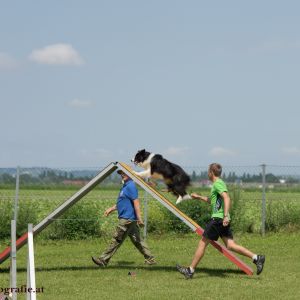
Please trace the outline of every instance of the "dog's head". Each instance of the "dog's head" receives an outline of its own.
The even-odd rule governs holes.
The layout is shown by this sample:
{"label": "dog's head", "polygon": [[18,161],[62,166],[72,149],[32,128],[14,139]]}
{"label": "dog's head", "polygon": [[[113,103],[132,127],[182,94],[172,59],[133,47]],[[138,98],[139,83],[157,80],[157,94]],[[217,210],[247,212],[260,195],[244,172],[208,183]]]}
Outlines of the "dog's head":
{"label": "dog's head", "polygon": [[139,150],[131,161],[135,164],[139,166],[143,167],[143,163],[146,161],[151,153],[146,151],[145,149],[141,149],[143,150]]}

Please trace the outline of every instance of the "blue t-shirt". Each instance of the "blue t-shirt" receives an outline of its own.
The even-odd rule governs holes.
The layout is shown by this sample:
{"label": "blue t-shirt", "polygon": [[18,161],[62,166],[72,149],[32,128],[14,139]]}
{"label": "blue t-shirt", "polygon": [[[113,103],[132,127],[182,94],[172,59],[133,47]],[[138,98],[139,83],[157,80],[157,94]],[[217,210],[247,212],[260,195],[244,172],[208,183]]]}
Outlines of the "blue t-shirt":
{"label": "blue t-shirt", "polygon": [[135,184],[133,180],[129,179],[124,183],[122,188],[121,189],[118,197],[117,204],[118,217],[121,218],[133,220],[137,220],[137,217],[134,209],[133,200],[138,199],[138,191]]}

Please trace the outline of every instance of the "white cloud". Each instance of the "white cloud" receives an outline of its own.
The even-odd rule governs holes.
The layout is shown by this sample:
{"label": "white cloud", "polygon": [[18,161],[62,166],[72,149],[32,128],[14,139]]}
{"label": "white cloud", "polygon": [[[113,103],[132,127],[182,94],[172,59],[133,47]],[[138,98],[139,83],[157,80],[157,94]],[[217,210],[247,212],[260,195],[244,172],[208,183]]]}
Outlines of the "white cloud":
{"label": "white cloud", "polygon": [[69,44],[65,44],[62,43],[50,45],[40,49],[33,50],[31,54],[29,55],[29,59],[37,63],[43,64],[54,65],[80,65],[84,63],[83,59],[80,56],[76,50]]}
{"label": "white cloud", "polygon": [[236,154],[236,152],[230,149],[227,149],[223,147],[217,146],[215,147],[214,147],[209,151],[210,155],[215,156],[219,156],[217,157],[224,156],[235,156]]}
{"label": "white cloud", "polygon": [[300,148],[294,147],[284,147],[282,150],[282,152],[288,155],[300,155]]}
{"label": "white cloud", "polygon": [[187,154],[185,153],[190,149],[187,147],[176,147],[172,146],[170,147],[163,152],[166,156],[179,156]]}
{"label": "white cloud", "polygon": [[17,65],[17,61],[14,58],[7,54],[2,52],[0,52],[0,70],[3,69],[7,70],[16,68],[18,64]]}
{"label": "white cloud", "polygon": [[79,108],[89,108],[93,106],[93,102],[88,100],[84,100],[75,98],[76,99],[74,99],[67,103],[70,107]]}

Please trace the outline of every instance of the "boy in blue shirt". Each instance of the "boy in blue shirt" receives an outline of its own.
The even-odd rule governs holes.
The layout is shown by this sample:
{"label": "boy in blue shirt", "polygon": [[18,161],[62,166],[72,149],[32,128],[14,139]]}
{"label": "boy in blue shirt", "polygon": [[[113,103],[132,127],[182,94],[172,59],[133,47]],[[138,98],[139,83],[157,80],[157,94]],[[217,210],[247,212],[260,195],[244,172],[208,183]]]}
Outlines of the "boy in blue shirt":
{"label": "boy in blue shirt", "polygon": [[112,239],[111,243],[105,251],[101,254],[99,258],[95,257],[92,257],[93,262],[101,267],[105,267],[111,258],[124,241],[128,235],[135,246],[145,258],[145,263],[151,265],[156,263],[154,258],[145,242],[141,239],[139,225],[144,225],[141,217],[140,206],[138,196],[138,191],[135,184],[131,178],[121,170],[116,171],[122,178],[123,185],[121,189],[117,200],[117,204],[107,209],[103,214],[107,217],[112,212],[117,210],[119,221]]}

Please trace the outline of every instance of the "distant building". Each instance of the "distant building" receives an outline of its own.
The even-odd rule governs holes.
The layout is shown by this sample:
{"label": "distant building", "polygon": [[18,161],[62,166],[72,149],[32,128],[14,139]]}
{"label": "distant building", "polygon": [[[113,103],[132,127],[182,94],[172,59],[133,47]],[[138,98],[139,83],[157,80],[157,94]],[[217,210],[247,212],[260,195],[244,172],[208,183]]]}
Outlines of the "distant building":
{"label": "distant building", "polygon": [[205,187],[211,187],[212,185],[211,181],[207,179],[203,179],[205,180],[200,180],[200,186]]}
{"label": "distant building", "polygon": [[87,184],[88,182],[89,181],[81,180],[64,180],[63,183],[65,185],[70,185],[79,186],[83,186]]}

